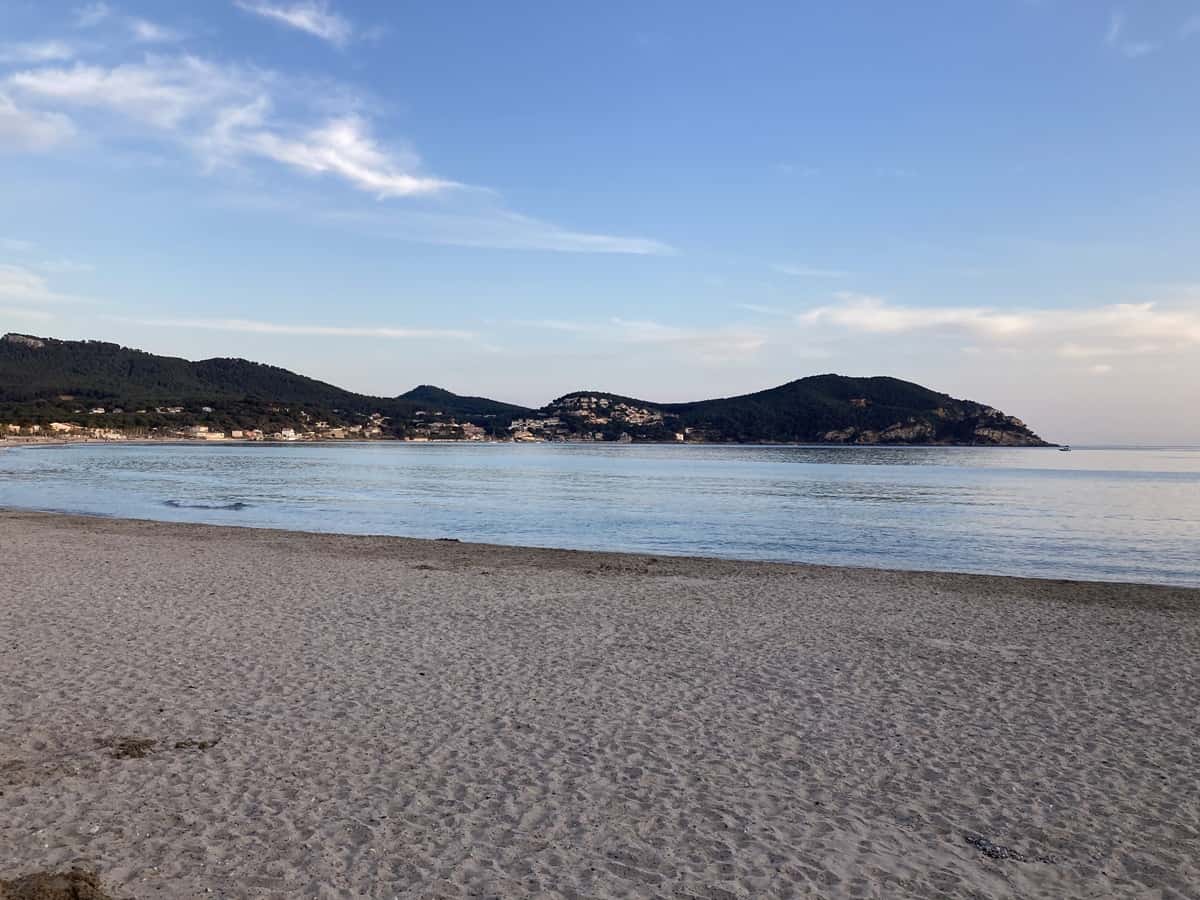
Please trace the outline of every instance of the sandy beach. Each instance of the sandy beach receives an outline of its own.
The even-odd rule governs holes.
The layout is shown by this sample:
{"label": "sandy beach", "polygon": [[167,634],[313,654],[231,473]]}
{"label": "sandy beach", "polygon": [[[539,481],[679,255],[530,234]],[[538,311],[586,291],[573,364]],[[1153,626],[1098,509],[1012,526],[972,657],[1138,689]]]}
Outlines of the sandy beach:
{"label": "sandy beach", "polygon": [[1180,898],[1200,896],[1200,590],[644,557],[0,512],[0,880],[77,865],[97,871],[114,897],[529,897]]}

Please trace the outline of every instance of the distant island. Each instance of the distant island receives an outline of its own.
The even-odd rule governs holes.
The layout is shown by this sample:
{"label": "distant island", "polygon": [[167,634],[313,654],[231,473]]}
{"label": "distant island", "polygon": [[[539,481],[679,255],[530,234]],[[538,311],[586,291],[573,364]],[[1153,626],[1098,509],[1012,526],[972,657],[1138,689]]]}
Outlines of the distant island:
{"label": "distant island", "polygon": [[220,358],[192,362],[97,341],[68,341],[10,333],[0,339],[0,438],[45,439],[346,440],[350,439],[662,442],[689,443],[781,443],[1048,446],[1020,420],[984,404],[958,399],[897,378],[814,375],[750,395],[683,403],[658,403],[597,391],[576,391],[535,409],[423,385],[393,398],[365,396],[276,367],[240,359]]}

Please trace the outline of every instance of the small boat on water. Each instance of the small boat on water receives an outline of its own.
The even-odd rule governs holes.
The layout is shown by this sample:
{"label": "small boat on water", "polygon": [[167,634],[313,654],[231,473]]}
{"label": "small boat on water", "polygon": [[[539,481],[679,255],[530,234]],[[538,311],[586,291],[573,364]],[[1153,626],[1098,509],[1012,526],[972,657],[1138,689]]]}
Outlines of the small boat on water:
{"label": "small boat on water", "polygon": [[1071,450],[1070,445],[1063,445],[1058,448],[1060,452],[1070,452]]}

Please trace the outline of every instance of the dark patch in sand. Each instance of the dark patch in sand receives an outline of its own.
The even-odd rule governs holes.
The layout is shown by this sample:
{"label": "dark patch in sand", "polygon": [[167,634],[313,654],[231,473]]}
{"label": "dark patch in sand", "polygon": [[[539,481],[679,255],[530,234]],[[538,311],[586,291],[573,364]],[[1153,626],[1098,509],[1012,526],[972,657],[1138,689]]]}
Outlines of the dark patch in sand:
{"label": "dark patch in sand", "polygon": [[990,858],[998,860],[1011,860],[1019,862],[1035,862],[1051,864],[1055,864],[1059,862],[1057,857],[1050,855],[1037,856],[1031,858],[1012,848],[996,844],[980,835],[968,833],[963,835],[965,841]]}
{"label": "dark patch in sand", "polygon": [[0,880],[0,900],[116,900],[103,890],[97,874],[78,869],[63,873],[39,872],[11,881]]}
{"label": "dark patch in sand", "polygon": [[200,740],[188,739],[175,742],[174,749],[181,750],[187,750],[192,749],[201,751],[209,749],[217,745],[222,740],[218,737],[211,740]]}
{"label": "dark patch in sand", "polygon": [[99,745],[111,749],[111,756],[115,759],[139,759],[144,758],[152,752],[158,741],[153,739],[124,737],[116,738],[102,739],[98,741]]}
{"label": "dark patch in sand", "polygon": [[423,571],[437,571],[437,567],[427,564],[416,564],[410,567],[414,570]]}

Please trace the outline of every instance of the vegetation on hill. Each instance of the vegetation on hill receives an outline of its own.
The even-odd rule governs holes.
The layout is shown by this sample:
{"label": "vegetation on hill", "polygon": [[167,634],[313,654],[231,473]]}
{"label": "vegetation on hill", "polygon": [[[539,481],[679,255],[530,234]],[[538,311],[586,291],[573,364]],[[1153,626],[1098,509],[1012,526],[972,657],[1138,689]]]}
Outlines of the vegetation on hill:
{"label": "vegetation on hill", "polygon": [[[308,418],[350,425],[378,412],[400,429],[420,411],[437,412],[482,425],[491,424],[502,433],[512,416],[532,412],[524,408],[481,398],[462,397],[427,385],[396,398],[365,396],[276,367],[234,358],[216,358],[197,362],[161,356],[100,341],[67,341],[8,334],[0,342],[0,421],[37,424],[59,421],[117,428],[150,428],[202,424],[236,428],[301,426]],[[93,415],[91,409],[105,409],[105,413]],[[182,412],[161,412],[181,406]]]}
{"label": "vegetation on hill", "polygon": [[486,398],[459,395],[431,385],[422,385],[391,399],[359,394],[273,366],[228,357],[192,362],[97,341],[67,341],[8,334],[0,342],[0,422],[43,425],[55,421],[117,429],[162,429],[189,425],[276,430],[321,421],[334,425],[383,421],[385,433],[397,436],[418,432],[436,417],[477,425],[493,436],[508,435],[511,422],[521,429],[533,428],[537,437],[744,442],[925,443],[1034,445],[1044,443],[1019,420],[979,403],[956,399],[912,383],[889,377],[856,378],[830,374],[809,377],[748,395],[684,403],[655,403],[602,392],[576,392],[562,396],[539,411]]}
{"label": "vegetation on hill", "polygon": [[[828,374],[803,378],[778,387],[746,395],[684,403],[658,403],[599,392],[576,392],[557,399],[548,408],[559,413],[564,422],[586,431],[597,420],[609,419],[602,428],[621,430],[640,438],[668,440],[681,433],[689,440],[723,442],[916,443],[1037,445],[1045,443],[1021,421],[982,404],[957,399],[904,380],[887,377],[862,378]],[[608,400],[604,415],[595,415],[596,402],[580,403],[581,399]],[[593,412],[582,416],[577,413],[583,406]]]}

